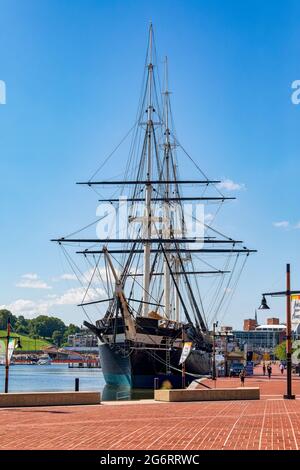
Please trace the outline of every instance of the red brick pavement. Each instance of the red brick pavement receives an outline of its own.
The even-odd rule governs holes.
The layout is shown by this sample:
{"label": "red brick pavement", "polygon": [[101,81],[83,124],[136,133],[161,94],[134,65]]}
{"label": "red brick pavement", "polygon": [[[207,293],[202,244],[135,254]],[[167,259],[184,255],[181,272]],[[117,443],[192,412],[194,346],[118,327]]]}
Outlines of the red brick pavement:
{"label": "red brick pavement", "polygon": [[[283,396],[286,392],[286,370],[283,375],[282,375],[277,364],[272,366],[272,375],[270,381],[267,375],[263,376],[262,366],[257,366],[255,369],[255,373],[253,377],[246,377],[245,382],[245,386],[250,386],[259,387],[261,392],[261,399],[270,398],[271,395],[278,398]],[[216,382],[207,379],[204,383],[211,387],[224,388],[237,387],[241,386],[240,379],[238,378],[218,378]],[[293,374],[293,392],[300,396],[300,376]],[[198,388],[202,388],[199,384]]]}
{"label": "red brick pavement", "polygon": [[[246,379],[246,385],[260,385],[263,400],[256,401],[173,403],[157,403],[144,401],[139,404],[109,404],[97,406],[56,407],[5,409],[0,409],[0,449],[103,449],[107,450],[118,449],[162,449],[166,450],[177,449],[298,449],[300,445],[300,399],[291,401],[281,399],[285,389],[285,378],[280,376],[276,366],[274,376],[270,381],[258,375],[252,378]],[[239,386],[239,379],[217,379],[217,386]],[[300,395],[300,380],[297,376],[294,380],[294,391]]]}

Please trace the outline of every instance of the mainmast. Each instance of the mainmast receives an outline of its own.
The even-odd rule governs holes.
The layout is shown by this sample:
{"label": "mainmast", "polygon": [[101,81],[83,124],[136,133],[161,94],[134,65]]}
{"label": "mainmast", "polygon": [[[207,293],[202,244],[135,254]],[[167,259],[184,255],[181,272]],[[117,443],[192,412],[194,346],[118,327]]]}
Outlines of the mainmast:
{"label": "mainmast", "polygon": [[[164,164],[166,169],[165,174],[165,182],[166,180],[165,189],[164,216],[164,220],[163,224],[164,228],[164,232],[163,237],[168,240],[171,236],[171,226],[169,202],[170,190],[169,182],[170,180],[170,142],[169,119],[169,102],[168,79],[168,60],[166,56],[165,61],[165,80],[164,103],[165,136],[164,151]],[[164,259],[164,296],[165,314],[168,319],[171,315],[170,290],[170,271],[169,267],[170,263],[169,253],[167,251],[169,244],[165,244],[166,252],[166,259]]]}
{"label": "mainmast", "polygon": [[[146,202],[144,221],[144,237],[149,240],[151,237],[152,228],[151,215],[151,202],[152,188],[151,184],[152,166],[152,147],[151,145],[153,129],[152,113],[153,111],[152,99],[153,77],[152,49],[153,47],[153,28],[151,22],[149,32],[149,51],[148,58],[149,56],[148,69],[148,96],[147,119],[147,169],[145,193],[145,204]],[[144,245],[144,265],[143,288],[144,295],[143,296],[143,316],[148,316],[149,300],[150,276],[150,271],[151,267],[150,263],[151,251],[151,243],[147,242]]]}

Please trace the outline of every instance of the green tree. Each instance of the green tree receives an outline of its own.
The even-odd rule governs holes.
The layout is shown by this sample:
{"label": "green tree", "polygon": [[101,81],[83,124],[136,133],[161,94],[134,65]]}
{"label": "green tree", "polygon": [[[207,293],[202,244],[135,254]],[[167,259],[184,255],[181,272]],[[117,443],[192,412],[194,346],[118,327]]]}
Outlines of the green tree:
{"label": "green tree", "polygon": [[60,331],[63,335],[66,329],[66,326],[63,321],[58,318],[54,317],[49,317],[45,315],[40,315],[32,320],[30,324],[30,332],[32,335],[36,335],[40,336],[44,338],[52,338],[54,331]]}
{"label": "green tree", "polygon": [[71,323],[72,324],[69,324],[66,330],[66,333],[69,335],[79,333],[81,331],[79,327]]}
{"label": "green tree", "polygon": [[9,310],[5,309],[1,309],[0,312],[0,330],[6,330],[7,326],[7,322],[9,317],[10,317],[11,326],[14,327],[15,324],[17,319]]}
{"label": "green tree", "polygon": [[79,327],[71,323],[67,328],[65,331],[64,336],[64,341],[66,342],[68,340],[68,336],[71,335],[73,335],[81,331]]}
{"label": "green tree", "polygon": [[30,324],[31,320],[25,318],[24,316],[20,315],[17,319],[15,325],[14,324],[14,329],[17,333],[22,334],[28,335],[30,331]]}
{"label": "green tree", "polygon": [[286,360],[286,341],[283,341],[283,342],[276,346],[275,351],[276,358],[282,361],[285,360]]}
{"label": "green tree", "polygon": [[71,325],[70,323],[65,331],[63,339],[63,345],[67,346],[68,344],[68,337],[69,335],[73,335],[80,332],[81,331],[79,327],[71,323]]}
{"label": "green tree", "polygon": [[14,332],[15,332],[21,335],[28,335],[29,332],[27,328],[22,325],[19,325],[14,328]]}
{"label": "green tree", "polygon": [[55,330],[52,335],[52,340],[55,345],[59,347],[61,346],[61,342],[62,342],[64,336],[62,332],[61,331]]}

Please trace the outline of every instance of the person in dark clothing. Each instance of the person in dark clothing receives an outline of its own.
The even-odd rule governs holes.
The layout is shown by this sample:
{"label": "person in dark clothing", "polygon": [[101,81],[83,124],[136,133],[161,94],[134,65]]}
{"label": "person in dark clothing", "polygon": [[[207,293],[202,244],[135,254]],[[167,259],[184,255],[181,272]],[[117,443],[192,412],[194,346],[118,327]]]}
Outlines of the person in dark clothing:
{"label": "person in dark clothing", "polygon": [[244,387],[244,385],[246,374],[246,373],[244,368],[240,373],[239,378],[240,376],[241,386]]}
{"label": "person in dark clothing", "polygon": [[266,366],[264,362],[263,364],[263,373],[264,377],[266,373]]}
{"label": "person in dark clothing", "polygon": [[268,376],[269,380],[271,378],[272,372],[272,367],[270,363],[267,368]]}

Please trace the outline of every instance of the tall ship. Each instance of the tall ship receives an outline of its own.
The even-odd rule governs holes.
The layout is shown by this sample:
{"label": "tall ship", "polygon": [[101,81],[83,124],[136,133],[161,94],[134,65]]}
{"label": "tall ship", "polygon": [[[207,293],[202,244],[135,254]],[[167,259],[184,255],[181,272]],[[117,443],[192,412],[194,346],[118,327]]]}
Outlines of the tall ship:
{"label": "tall ship", "polygon": [[[242,241],[230,238],[214,227],[215,218],[224,204],[233,198],[223,194],[221,181],[209,179],[179,141],[174,126],[169,87],[168,60],[164,60],[162,78],[159,73],[152,25],[150,25],[142,89],[136,120],[128,133],[103,162],[90,179],[76,183],[95,190],[98,205],[96,221],[67,236],[54,239],[60,246],[70,267],[82,286],[83,294],[80,305],[88,319],[83,324],[99,337],[101,366],[107,385],[127,385],[132,388],[153,388],[166,382],[173,387],[181,387],[183,378],[186,384],[197,378],[211,373],[212,339],[211,328],[215,320],[226,313],[249,254],[253,251],[245,247]],[[104,167],[118,171],[118,177],[109,177]],[[124,159],[123,147],[128,140],[128,158]],[[80,257],[86,268],[78,265],[76,260]],[[91,231],[92,235],[81,235]]]}

